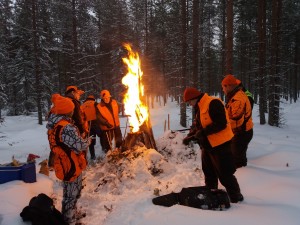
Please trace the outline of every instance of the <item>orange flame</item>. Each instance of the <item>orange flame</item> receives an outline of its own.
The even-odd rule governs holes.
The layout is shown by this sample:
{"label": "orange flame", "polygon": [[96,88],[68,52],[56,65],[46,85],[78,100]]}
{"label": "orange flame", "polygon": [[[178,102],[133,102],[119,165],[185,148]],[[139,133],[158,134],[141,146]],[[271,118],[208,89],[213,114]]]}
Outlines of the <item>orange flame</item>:
{"label": "orange flame", "polygon": [[125,110],[126,115],[129,115],[129,124],[131,128],[131,132],[138,132],[140,127],[148,118],[148,108],[142,102],[140,98],[144,96],[144,87],[142,83],[142,77],[143,73],[140,66],[141,64],[138,53],[133,52],[129,44],[124,44],[124,46],[128,52],[128,58],[122,58],[123,62],[128,66],[128,70],[127,74],[123,77],[122,82],[127,88],[127,92],[124,96],[124,101],[123,99]]}

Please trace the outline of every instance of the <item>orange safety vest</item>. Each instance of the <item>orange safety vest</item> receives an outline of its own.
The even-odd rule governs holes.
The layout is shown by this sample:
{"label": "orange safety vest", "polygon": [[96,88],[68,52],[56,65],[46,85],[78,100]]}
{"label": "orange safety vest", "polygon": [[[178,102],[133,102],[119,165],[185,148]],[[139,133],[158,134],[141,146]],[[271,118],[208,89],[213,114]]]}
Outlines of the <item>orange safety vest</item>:
{"label": "orange safety vest", "polygon": [[65,126],[69,124],[69,122],[65,120],[60,120],[54,127],[54,129],[48,131],[48,138],[51,150],[54,154],[54,170],[56,175],[58,179],[65,181],[72,181],[76,179],[86,167],[87,163],[84,152],[77,154],[75,152],[62,142],[62,136],[61,138],[62,131]]}
{"label": "orange safety vest", "polygon": [[81,105],[81,110],[83,111],[86,122],[87,121],[95,120],[96,118],[96,114],[95,101],[93,100],[88,100]]}
{"label": "orange safety vest", "polygon": [[100,102],[97,106],[98,109],[100,113],[107,122],[113,126],[112,128],[108,128],[108,127],[102,124],[100,124],[100,128],[103,130],[107,130],[115,128],[115,127],[120,126],[119,115],[118,116],[119,112],[118,104],[116,100],[112,99],[111,103],[113,112],[112,112],[108,109],[104,103]]}
{"label": "orange safety vest", "polygon": [[246,94],[241,90],[240,90],[235,93],[235,94],[226,105],[227,112],[228,112],[232,129],[234,133],[236,133],[240,131],[247,131],[253,128],[252,113],[251,105],[249,100]]}
{"label": "orange safety vest", "polygon": [[[224,110],[226,114],[227,124],[226,128],[216,133],[211,134],[207,136],[209,142],[212,147],[215,147],[220,145],[232,139],[233,135],[234,136],[232,131],[231,128],[228,116],[226,111],[224,108]],[[209,96],[205,93],[198,103],[198,106],[200,110],[200,120],[203,127],[204,128],[213,123],[213,122],[209,114],[209,105],[212,100],[217,99],[222,102],[220,99],[215,97]]]}

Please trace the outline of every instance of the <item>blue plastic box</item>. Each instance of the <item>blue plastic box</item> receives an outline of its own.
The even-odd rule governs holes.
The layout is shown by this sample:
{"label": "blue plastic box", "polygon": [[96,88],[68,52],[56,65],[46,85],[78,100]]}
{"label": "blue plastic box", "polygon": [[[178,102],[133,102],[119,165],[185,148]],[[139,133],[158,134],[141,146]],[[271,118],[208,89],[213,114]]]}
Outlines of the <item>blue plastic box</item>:
{"label": "blue plastic box", "polygon": [[25,164],[17,167],[13,166],[0,166],[0,184],[15,180],[22,180],[27,183],[31,183],[36,182],[36,170],[35,163],[28,163],[30,164]]}

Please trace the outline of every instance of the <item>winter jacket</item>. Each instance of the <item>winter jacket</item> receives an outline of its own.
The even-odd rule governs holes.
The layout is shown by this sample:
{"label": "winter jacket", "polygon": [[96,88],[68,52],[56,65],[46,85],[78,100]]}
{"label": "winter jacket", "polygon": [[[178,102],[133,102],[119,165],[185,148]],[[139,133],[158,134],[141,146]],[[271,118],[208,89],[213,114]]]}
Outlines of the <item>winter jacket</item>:
{"label": "winter jacket", "polygon": [[85,101],[81,106],[81,109],[83,113],[84,117],[84,120],[87,121],[91,121],[96,119],[96,108],[97,102],[96,104],[95,100],[89,100]]}
{"label": "winter jacket", "polygon": [[119,109],[117,101],[113,99],[111,99],[111,101],[107,104],[102,101],[97,105],[97,107],[101,116],[105,119],[106,123],[107,124],[100,123],[101,130],[108,130],[113,129],[120,126],[119,115]]}
{"label": "winter jacket", "polygon": [[240,133],[244,131],[248,131],[253,128],[252,115],[252,110],[250,102],[246,94],[238,87],[237,88],[227,95],[227,102],[226,107],[229,117],[232,129],[234,134]]}
{"label": "winter jacket", "polygon": [[47,126],[48,132],[48,138],[51,150],[54,154],[54,168],[56,176],[61,180],[66,181],[72,181],[76,179],[86,167],[85,151],[87,150],[89,144],[87,139],[83,139],[80,134],[78,128],[72,123],[72,119],[64,115],[51,114],[48,120]]}
{"label": "winter jacket", "polygon": [[205,93],[198,102],[199,113],[200,117],[200,123],[202,128],[202,134],[206,135],[206,136],[212,148],[220,145],[232,139],[233,135],[228,117],[223,104],[221,100],[217,98],[209,96]]}

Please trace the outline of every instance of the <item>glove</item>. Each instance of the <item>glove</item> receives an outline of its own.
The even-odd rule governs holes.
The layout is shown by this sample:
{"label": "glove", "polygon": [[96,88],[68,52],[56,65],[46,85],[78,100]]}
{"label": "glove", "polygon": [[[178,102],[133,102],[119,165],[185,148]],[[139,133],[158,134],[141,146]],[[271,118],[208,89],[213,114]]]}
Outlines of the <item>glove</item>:
{"label": "glove", "polygon": [[87,134],[88,133],[84,132],[82,134],[81,132],[81,137],[84,138],[86,138]]}
{"label": "glove", "polygon": [[194,136],[197,140],[200,146],[201,145],[204,143],[205,137],[206,136],[203,130],[198,130]]}
{"label": "glove", "polygon": [[187,135],[187,137],[190,137],[195,135],[197,130],[193,129],[194,130],[190,130],[190,131]]}
{"label": "glove", "polygon": [[196,138],[192,135],[193,136],[188,136],[184,138],[182,143],[185,145],[188,145],[190,142],[191,141],[195,139]]}

